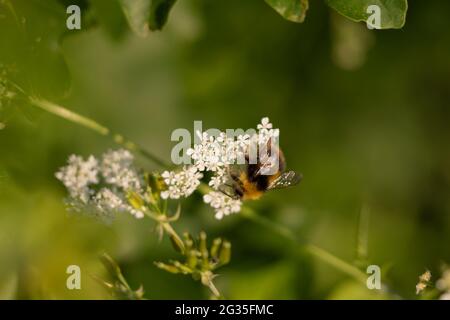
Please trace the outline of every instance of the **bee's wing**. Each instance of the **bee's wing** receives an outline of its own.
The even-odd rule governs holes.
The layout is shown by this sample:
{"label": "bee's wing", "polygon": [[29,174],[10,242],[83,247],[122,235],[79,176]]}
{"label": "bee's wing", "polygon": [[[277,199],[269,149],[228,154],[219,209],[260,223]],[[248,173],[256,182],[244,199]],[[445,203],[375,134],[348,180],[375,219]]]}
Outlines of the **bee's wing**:
{"label": "bee's wing", "polygon": [[285,188],[296,185],[302,180],[302,175],[297,173],[293,171],[287,171],[289,172],[284,172],[276,179],[269,185],[268,190],[275,189],[280,189]]}

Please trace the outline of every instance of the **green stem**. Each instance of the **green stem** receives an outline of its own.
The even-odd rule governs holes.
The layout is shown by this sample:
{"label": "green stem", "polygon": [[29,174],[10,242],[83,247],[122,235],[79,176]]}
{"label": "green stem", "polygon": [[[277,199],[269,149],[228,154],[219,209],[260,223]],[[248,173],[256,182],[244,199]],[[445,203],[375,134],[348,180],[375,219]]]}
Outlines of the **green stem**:
{"label": "green stem", "polygon": [[[311,244],[305,244],[300,248],[300,252],[305,251],[333,267],[345,273],[359,281],[365,284],[366,283],[367,275],[356,267],[321,248]],[[242,216],[265,227],[274,232],[287,239],[298,246],[299,242],[292,230],[282,225],[276,223],[262,216],[255,213],[254,211],[247,207],[243,207],[241,211]]]}
{"label": "green stem", "polygon": [[282,225],[274,223],[274,222],[256,213],[251,209],[248,207],[242,207],[242,208],[240,213],[245,217],[265,227],[287,239],[291,241],[297,241],[296,237],[292,231],[288,228]]}
{"label": "green stem", "polygon": [[169,223],[162,223],[162,226],[163,228],[177,247],[179,251],[183,254],[185,253],[185,247],[184,243],[180,237]]}
{"label": "green stem", "polygon": [[321,248],[311,244],[306,244],[304,248],[305,251],[341,271],[351,276],[360,282],[366,284],[367,279],[367,275],[359,269],[347,262],[333,255],[327,251]]}
{"label": "green stem", "polygon": [[161,227],[167,234],[173,243],[174,247],[175,245],[178,252],[184,253],[185,251],[185,247],[184,243],[181,238],[177,233],[170,223],[170,222],[163,220],[161,220],[162,216],[162,214],[156,215],[153,213],[145,210],[145,214],[150,218],[159,224]]}
{"label": "green stem", "polygon": [[123,136],[113,132],[108,128],[91,119],[76,113],[52,102],[34,97],[28,97],[32,105],[69,121],[77,124],[89,129],[103,136],[110,137],[114,142],[131,151],[140,154],[161,167],[168,167],[169,164],[150,153],[135,143],[127,139]]}

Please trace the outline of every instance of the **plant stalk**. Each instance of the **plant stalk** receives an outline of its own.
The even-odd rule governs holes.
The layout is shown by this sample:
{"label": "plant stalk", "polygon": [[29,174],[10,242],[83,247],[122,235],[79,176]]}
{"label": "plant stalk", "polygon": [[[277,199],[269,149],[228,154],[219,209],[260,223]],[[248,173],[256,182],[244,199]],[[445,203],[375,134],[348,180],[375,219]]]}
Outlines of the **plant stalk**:
{"label": "plant stalk", "polygon": [[[300,247],[298,252],[306,252],[333,267],[363,283],[366,284],[367,275],[356,267],[319,247],[311,244],[304,244]],[[275,223],[267,218],[257,214],[251,209],[247,207],[243,207],[241,211],[242,216],[276,233],[297,245],[299,244],[299,241],[291,229],[279,224]]]}
{"label": "plant stalk", "polygon": [[168,167],[169,164],[150,153],[135,143],[127,139],[122,135],[113,132],[108,128],[101,124],[91,119],[76,113],[52,102],[42,99],[34,97],[28,97],[32,105],[66,120],[89,129],[99,134],[110,138],[119,145],[133,152],[138,153],[150,160],[154,163],[162,167]]}

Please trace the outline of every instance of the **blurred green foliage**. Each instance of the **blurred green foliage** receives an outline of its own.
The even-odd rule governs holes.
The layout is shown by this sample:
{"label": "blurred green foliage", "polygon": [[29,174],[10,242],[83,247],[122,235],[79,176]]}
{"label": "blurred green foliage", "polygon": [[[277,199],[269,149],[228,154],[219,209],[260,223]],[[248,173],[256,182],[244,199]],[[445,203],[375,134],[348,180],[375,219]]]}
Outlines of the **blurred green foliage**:
{"label": "blurred green foliage", "polygon": [[408,5],[407,0],[326,0],[326,3],[332,8],[344,16],[354,21],[361,21],[366,22],[368,18],[373,12],[369,6],[376,6],[379,8],[381,16],[380,27],[382,29],[396,28],[396,29],[404,27]]}
{"label": "blurred green foliage", "polygon": [[[264,116],[268,116],[281,131],[281,141],[289,167],[304,174],[304,181],[297,188],[271,193],[250,205],[260,214],[288,226],[307,241],[318,245],[349,261],[356,261],[358,217],[363,206],[369,213],[367,261],[389,270],[382,278],[402,297],[413,298],[418,275],[428,268],[434,273],[442,261],[450,261],[450,148],[450,54],[449,1],[411,2],[406,25],[400,30],[368,31],[363,24],[350,23],[320,2],[314,3],[303,25],[281,19],[264,1],[181,1],[174,6],[164,30],[141,38],[122,29],[127,20],[121,9],[105,10],[101,0],[92,5],[84,1],[86,10],[81,31],[67,31],[61,36],[66,17],[64,8],[48,1],[14,1],[17,22],[9,25],[11,11],[0,10],[0,62],[21,86],[78,112],[87,115],[128,136],[162,158],[169,159],[171,147],[170,134],[174,128],[192,128],[194,120],[203,120],[205,128],[252,128]],[[104,299],[110,296],[90,275],[106,276],[97,255],[106,251],[118,261],[131,287],[144,286],[147,298],[208,298],[208,291],[187,277],[174,276],[156,268],[152,262],[176,258],[168,240],[158,244],[151,221],[139,221],[125,215],[110,226],[67,214],[63,202],[65,192],[53,175],[70,153],[98,154],[114,146],[109,140],[50,115],[39,112],[19,101],[1,110],[0,161],[0,298],[35,298]],[[193,233],[207,229],[209,237],[223,236],[234,244],[231,263],[221,269],[216,284],[227,298],[308,298],[384,298],[310,256],[293,252],[283,239],[236,215],[217,222],[210,209],[195,196],[182,202],[182,216],[175,228]],[[80,265],[82,272],[82,291],[66,290],[66,267],[71,264]],[[141,158],[140,163],[149,170],[156,168]]]}

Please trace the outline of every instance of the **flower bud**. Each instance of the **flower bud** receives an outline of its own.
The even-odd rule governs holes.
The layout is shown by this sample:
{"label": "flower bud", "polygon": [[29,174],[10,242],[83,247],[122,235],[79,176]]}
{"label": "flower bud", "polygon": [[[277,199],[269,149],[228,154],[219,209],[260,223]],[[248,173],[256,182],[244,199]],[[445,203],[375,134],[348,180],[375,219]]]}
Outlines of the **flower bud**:
{"label": "flower bud", "polygon": [[176,274],[182,272],[176,266],[172,265],[165,264],[161,262],[155,262],[155,265],[159,268],[166,271],[171,273]]}
{"label": "flower bud", "polygon": [[174,249],[178,252],[183,254],[185,249],[184,248],[184,244],[180,238],[172,234],[169,234],[169,237],[172,245]]}
{"label": "flower bud", "polygon": [[199,247],[200,253],[201,253],[203,258],[206,259],[208,258],[208,253],[206,241],[207,236],[205,232],[203,231],[201,231],[199,237]]}
{"label": "flower bud", "polygon": [[194,245],[194,242],[192,236],[187,232],[186,231],[183,235],[184,237],[184,241],[186,246],[186,250],[188,251],[193,249]]}
{"label": "flower bud", "polygon": [[218,258],[218,255],[221,243],[222,243],[222,239],[221,238],[218,238],[214,239],[214,240],[210,250],[211,256],[216,259]]}
{"label": "flower bud", "polygon": [[224,241],[222,247],[220,251],[219,258],[221,264],[224,265],[229,263],[231,258],[231,243],[227,241]]}
{"label": "flower bud", "polygon": [[162,178],[159,174],[149,174],[148,179],[148,183],[153,193],[155,193],[159,194],[161,190],[164,190],[165,186],[164,180]]}
{"label": "flower bud", "polygon": [[187,266],[192,269],[195,269],[197,265],[198,259],[195,251],[191,250],[193,251],[188,251],[187,256]]}
{"label": "flower bud", "polygon": [[192,273],[192,270],[188,267],[186,265],[179,263],[181,262],[175,261],[174,264],[174,266],[178,268],[183,274],[187,274]]}
{"label": "flower bud", "polygon": [[134,209],[138,210],[142,210],[145,204],[144,201],[141,196],[137,193],[133,191],[129,191],[127,194],[127,198],[129,203]]}

